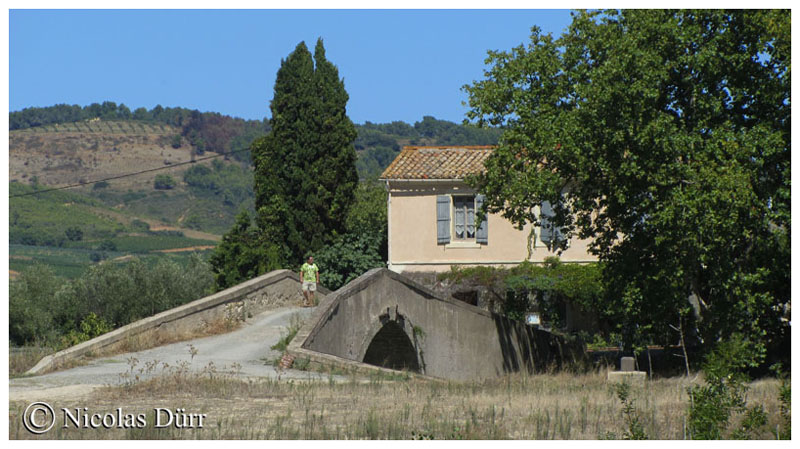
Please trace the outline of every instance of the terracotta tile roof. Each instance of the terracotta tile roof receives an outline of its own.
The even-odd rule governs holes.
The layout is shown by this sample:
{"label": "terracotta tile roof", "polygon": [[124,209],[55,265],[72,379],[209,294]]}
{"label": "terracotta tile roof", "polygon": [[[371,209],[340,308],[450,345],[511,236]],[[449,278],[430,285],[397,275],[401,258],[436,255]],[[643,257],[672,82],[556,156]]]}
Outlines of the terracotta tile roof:
{"label": "terracotta tile roof", "polygon": [[380,179],[463,179],[466,175],[478,173],[484,170],[484,162],[493,151],[494,146],[406,146],[381,175]]}

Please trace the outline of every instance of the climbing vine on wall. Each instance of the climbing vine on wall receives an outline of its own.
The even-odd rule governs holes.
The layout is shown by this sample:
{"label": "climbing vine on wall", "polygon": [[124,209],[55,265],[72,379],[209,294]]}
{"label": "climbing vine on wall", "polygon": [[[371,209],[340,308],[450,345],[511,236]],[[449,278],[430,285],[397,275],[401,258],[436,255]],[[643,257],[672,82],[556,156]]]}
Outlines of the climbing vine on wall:
{"label": "climbing vine on wall", "polygon": [[496,311],[502,312],[512,318],[523,319],[530,306],[529,297],[534,296],[548,299],[542,304],[545,313],[555,314],[552,308],[547,309],[558,301],[567,301],[586,312],[603,313],[601,298],[604,292],[601,282],[601,265],[596,263],[588,264],[564,264],[556,257],[549,257],[542,265],[525,262],[513,268],[478,267],[462,268],[455,266],[450,271],[439,275],[437,280],[476,285],[487,289],[492,300],[489,307]]}

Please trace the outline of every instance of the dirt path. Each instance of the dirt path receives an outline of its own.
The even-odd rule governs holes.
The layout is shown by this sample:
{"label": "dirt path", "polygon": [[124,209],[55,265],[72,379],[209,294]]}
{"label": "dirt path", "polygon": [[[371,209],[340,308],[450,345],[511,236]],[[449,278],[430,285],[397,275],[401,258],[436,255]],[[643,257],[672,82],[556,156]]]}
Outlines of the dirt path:
{"label": "dirt path", "polygon": [[202,245],[198,246],[194,246],[181,248],[173,248],[169,249],[157,250],[151,252],[171,253],[180,252],[197,251],[215,248],[217,246],[211,245]]}
{"label": "dirt path", "polygon": [[[219,372],[246,378],[259,377],[290,379],[328,379],[327,375],[303,371],[291,370],[278,371],[275,367],[268,363],[281,355],[270,348],[284,335],[294,316],[304,320],[313,312],[311,308],[287,307],[262,313],[233,332],[181,342],[147,350],[96,359],[83,366],[38,376],[9,379],[9,401],[33,401],[84,397],[102,386],[123,384],[131,373],[145,379],[165,372],[164,364],[174,367],[185,365],[192,371],[202,371],[212,366]],[[149,366],[156,367],[148,371]]]}

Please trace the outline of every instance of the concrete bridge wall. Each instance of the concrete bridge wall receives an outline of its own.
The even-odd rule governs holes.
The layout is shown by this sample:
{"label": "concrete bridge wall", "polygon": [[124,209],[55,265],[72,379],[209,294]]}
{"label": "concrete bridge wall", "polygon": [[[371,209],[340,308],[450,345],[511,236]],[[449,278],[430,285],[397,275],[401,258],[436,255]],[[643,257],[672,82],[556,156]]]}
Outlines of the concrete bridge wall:
{"label": "concrete bridge wall", "polygon": [[434,292],[400,275],[385,269],[374,269],[329,296],[323,301],[311,320],[298,334],[290,345],[289,352],[296,358],[306,358],[317,363],[347,365],[366,369],[365,360],[390,368],[404,368],[430,376],[459,380],[489,378],[520,370],[539,371],[554,363],[558,364],[567,359],[581,356],[581,349],[567,346],[560,337],[455,300],[441,297]]}
{"label": "concrete bridge wall", "polygon": [[[207,332],[210,327],[225,321],[232,322],[242,322],[268,309],[286,305],[298,305],[302,303],[302,296],[298,274],[288,270],[276,270],[211,295],[124,326],[90,340],[45,357],[25,374],[40,374],[58,369],[81,357],[90,357],[125,350],[133,349],[141,342],[179,341],[184,336],[188,337]],[[320,300],[331,292],[324,287],[318,286],[317,296]]]}

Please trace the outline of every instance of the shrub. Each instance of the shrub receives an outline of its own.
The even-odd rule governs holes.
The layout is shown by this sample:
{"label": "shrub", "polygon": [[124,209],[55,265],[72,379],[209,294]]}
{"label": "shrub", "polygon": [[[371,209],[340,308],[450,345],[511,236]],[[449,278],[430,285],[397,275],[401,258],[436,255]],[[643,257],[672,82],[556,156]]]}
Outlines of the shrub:
{"label": "shrub", "polygon": [[596,316],[603,313],[601,299],[604,293],[601,277],[601,264],[565,264],[555,257],[547,258],[541,266],[526,262],[509,269],[482,266],[466,268],[453,267],[450,272],[438,275],[439,280],[447,280],[457,283],[472,283],[486,288],[493,293],[490,297],[496,300],[491,306],[516,319],[522,319],[532,306],[530,299],[535,297],[544,320],[557,325],[563,320],[563,312],[559,304],[568,302],[587,312],[593,312]]}
{"label": "shrub", "polygon": [[628,440],[645,440],[649,439],[645,432],[638,413],[635,408],[633,400],[630,397],[630,385],[626,383],[615,384],[614,389],[623,407],[622,412],[627,428],[623,435],[623,439]]}
{"label": "shrub", "polygon": [[9,283],[9,340],[16,345],[23,345],[27,343],[41,343],[51,338],[54,331],[52,312],[54,304],[53,298],[64,282],[53,273],[52,269],[44,265],[38,263],[22,271],[18,279]]}
{"label": "shrub", "polygon": [[76,227],[70,227],[65,230],[65,234],[67,238],[71,241],[78,241],[82,240],[83,236],[83,232],[80,228]]}
{"label": "shrub", "polygon": [[111,329],[197,299],[210,292],[213,281],[212,274],[207,264],[197,255],[192,255],[186,267],[165,258],[151,267],[136,258],[125,264],[101,264],[90,267],[78,278],[72,281],[64,281],[54,276],[51,269],[41,265],[36,265],[22,272],[18,280],[13,281],[10,286],[9,317],[10,341],[17,345],[31,343],[48,344],[54,346],[77,343],[84,339],[89,339]]}
{"label": "shrub", "polygon": [[729,424],[734,413],[744,415],[741,425],[730,433],[730,437],[738,439],[751,439],[766,422],[766,416],[761,406],[748,408],[746,403],[747,377],[744,370],[758,366],[763,358],[763,352],[758,350],[758,346],[751,343],[739,335],[735,335],[730,340],[722,341],[707,357],[702,369],[706,377],[705,385],[691,387],[687,389],[691,401],[688,414],[688,428],[691,438],[701,440],[721,439],[727,437]]}
{"label": "shrub", "polygon": [[117,245],[111,240],[104,240],[98,245],[97,249],[100,251],[116,251],[117,249]]}
{"label": "shrub", "polygon": [[783,429],[778,428],[776,435],[777,439],[791,440],[791,392],[790,377],[781,374],[781,381],[782,381],[779,395],[779,399],[781,404],[780,409],[780,413],[783,426]]}
{"label": "shrub", "polygon": [[215,249],[209,261],[214,274],[215,288],[219,291],[267,272],[281,267],[278,262],[279,258],[277,251],[263,241],[263,234],[253,224],[247,211],[241,211],[237,217],[234,225],[223,237],[222,241]]}
{"label": "shrub", "polygon": [[173,189],[176,185],[176,181],[169,175],[164,174],[160,174],[155,177],[154,184],[154,188],[158,190],[166,190]]}
{"label": "shrub", "polygon": [[333,243],[314,254],[315,262],[320,268],[320,283],[334,291],[364,273],[370,269],[385,266],[383,259],[380,254],[380,235],[365,233],[367,234],[345,234],[337,238]]}
{"label": "shrub", "polygon": [[76,345],[89,340],[105,333],[109,332],[113,329],[111,325],[98,316],[94,312],[90,312],[88,316],[82,320],[79,326],[79,330],[72,329],[65,336],[61,337],[61,347],[65,348]]}
{"label": "shrub", "polygon": [[172,136],[171,140],[171,144],[172,148],[177,149],[181,147],[182,145],[182,137],[178,134]]}

